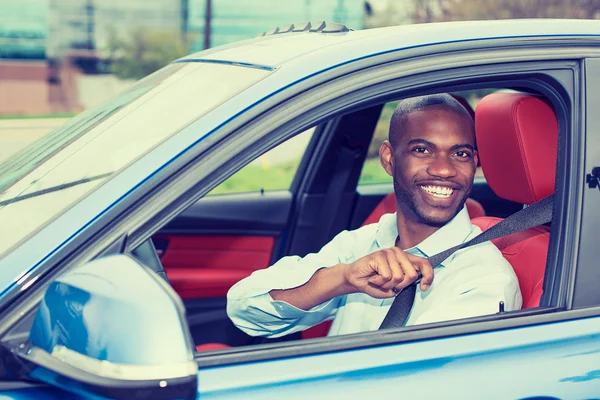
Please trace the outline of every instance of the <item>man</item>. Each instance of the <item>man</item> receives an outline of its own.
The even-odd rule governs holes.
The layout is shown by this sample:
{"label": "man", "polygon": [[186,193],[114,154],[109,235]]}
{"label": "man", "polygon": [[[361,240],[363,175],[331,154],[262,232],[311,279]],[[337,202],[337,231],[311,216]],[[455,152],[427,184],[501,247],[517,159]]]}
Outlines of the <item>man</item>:
{"label": "man", "polygon": [[457,252],[434,269],[425,258],[469,240],[482,231],[471,223],[464,204],[471,191],[477,163],[473,120],[463,106],[449,95],[443,94],[409,99],[400,102],[391,119],[389,137],[380,147],[380,160],[385,171],[393,177],[397,213],[384,215],[379,222],[348,232],[342,232],[316,254],[310,254],[305,257],[285,257],[268,269],[257,271],[231,288],[228,294],[228,315],[239,328],[253,336],[277,337],[303,330],[328,319],[335,318],[328,335],[347,334],[378,329],[396,295],[422,275],[406,326],[497,313],[500,300],[504,302],[506,310],[520,309],[522,301],[517,279],[510,265],[494,245],[489,242]]}

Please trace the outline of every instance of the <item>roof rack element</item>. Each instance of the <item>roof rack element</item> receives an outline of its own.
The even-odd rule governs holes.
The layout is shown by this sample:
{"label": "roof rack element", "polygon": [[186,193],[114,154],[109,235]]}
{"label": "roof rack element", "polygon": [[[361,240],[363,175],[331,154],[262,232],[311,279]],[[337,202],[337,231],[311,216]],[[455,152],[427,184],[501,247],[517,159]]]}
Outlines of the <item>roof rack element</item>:
{"label": "roof rack element", "polygon": [[340,23],[332,22],[318,21],[314,23],[308,22],[304,22],[297,24],[289,24],[282,27],[277,27],[269,31],[263,33],[258,36],[263,36],[287,33],[296,32],[330,33],[341,33],[350,31],[352,30]]}

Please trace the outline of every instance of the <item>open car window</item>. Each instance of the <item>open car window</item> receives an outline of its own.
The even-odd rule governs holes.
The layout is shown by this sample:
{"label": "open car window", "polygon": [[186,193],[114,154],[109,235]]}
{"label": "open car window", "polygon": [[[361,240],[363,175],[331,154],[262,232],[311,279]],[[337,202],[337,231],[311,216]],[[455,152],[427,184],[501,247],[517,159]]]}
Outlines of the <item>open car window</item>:
{"label": "open car window", "polygon": [[[192,333],[200,351],[227,349],[242,345],[268,343],[274,341],[245,336],[231,329],[231,323],[225,318],[222,325],[205,325],[202,314],[226,307],[225,297],[232,284],[257,271],[267,268],[283,256],[297,256],[293,253],[285,253],[286,240],[299,228],[291,210],[280,227],[265,231],[264,218],[257,203],[261,198],[248,197],[247,202],[240,198],[233,204],[236,208],[229,208],[228,203],[219,203],[224,212],[222,218],[216,208],[212,208],[210,219],[202,213],[204,199],[194,205],[195,221],[183,214],[180,219],[181,224],[174,223],[154,237],[172,284],[189,307]],[[364,135],[369,137],[369,144],[363,148],[365,159],[361,167],[362,172],[355,184],[359,187],[368,183],[388,183],[388,192],[359,191],[353,202],[352,220],[355,228],[370,223],[377,223],[383,215],[395,211],[395,200],[391,191],[392,178],[386,173],[380,163],[378,151],[382,141],[387,138],[390,117],[398,101],[384,103],[372,132],[364,131]],[[524,204],[501,198],[494,194],[484,180],[479,180],[480,190],[472,193],[467,205],[470,213],[474,204],[479,207],[471,217],[492,216],[504,216],[521,208]],[[493,93],[511,93],[534,97],[544,97],[534,91],[530,93],[502,88],[495,88],[451,93],[462,98],[469,104],[473,103],[475,109],[481,99]],[[332,321],[326,321],[277,340],[284,341],[325,337],[330,333]],[[539,304],[539,293],[532,295],[532,290],[539,290],[541,286],[534,288],[521,283],[527,292],[524,297],[523,309],[515,313],[536,309]],[[544,281],[545,257],[536,259],[536,283]],[[277,213],[280,206],[269,198],[263,198],[266,212],[272,214]],[[334,143],[344,133],[345,123],[343,119],[337,122],[338,129],[331,139]],[[319,201],[308,203],[316,215],[326,199],[321,197]],[[531,277],[526,270],[517,272],[518,279],[529,282]],[[258,163],[264,163],[262,156],[244,168],[256,170]],[[480,316],[491,316],[499,311],[504,312],[502,305],[496,304],[495,309]],[[254,212],[259,212],[257,220],[243,208],[252,205]],[[306,133],[300,134],[279,147],[284,148]],[[193,229],[188,225],[189,233],[182,229],[184,220],[189,224],[195,224]],[[240,218],[239,223],[232,220],[233,209]],[[483,220],[477,223],[483,230],[487,227]],[[542,241],[549,239],[549,229],[543,235]],[[222,221],[222,227],[218,228],[215,221]],[[329,164],[339,166],[333,158]],[[243,169],[236,173],[243,178]],[[297,207],[303,206],[300,196]],[[508,247],[506,254],[510,255],[512,250]],[[223,342],[223,336],[232,342]],[[318,159],[313,159],[312,163],[318,164]]]}

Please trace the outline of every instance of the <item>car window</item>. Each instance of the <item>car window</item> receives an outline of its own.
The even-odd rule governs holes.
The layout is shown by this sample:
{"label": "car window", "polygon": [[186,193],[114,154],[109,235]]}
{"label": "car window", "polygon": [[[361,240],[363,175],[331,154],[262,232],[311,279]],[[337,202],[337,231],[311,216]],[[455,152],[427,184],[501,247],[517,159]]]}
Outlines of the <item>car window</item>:
{"label": "car window", "polygon": [[175,63],[143,79],[122,95],[73,119],[65,126],[27,147],[0,165],[0,224],[3,228],[0,237],[0,255],[58,215],[83,196],[88,194],[101,183],[198,118],[231,97],[268,75],[269,71],[226,65],[202,63]]}
{"label": "car window", "polygon": [[290,139],[262,155],[240,170],[210,192],[209,195],[255,192],[255,191],[284,190],[289,189],[296,173],[301,160],[310,141],[314,132],[315,128],[313,127]]}

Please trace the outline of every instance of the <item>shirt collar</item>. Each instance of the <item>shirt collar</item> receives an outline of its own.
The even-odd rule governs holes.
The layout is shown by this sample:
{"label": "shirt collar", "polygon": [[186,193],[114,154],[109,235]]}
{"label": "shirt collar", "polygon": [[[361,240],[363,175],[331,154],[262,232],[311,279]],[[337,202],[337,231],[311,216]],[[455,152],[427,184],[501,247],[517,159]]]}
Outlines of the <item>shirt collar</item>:
{"label": "shirt collar", "polygon": [[[465,205],[462,210],[450,221],[420,243],[407,251],[416,250],[426,257],[430,257],[441,252],[464,242],[471,234],[473,225],[472,225]],[[380,248],[389,248],[394,246],[398,234],[396,217],[396,213],[385,215],[381,218],[375,238]],[[454,256],[454,254],[444,261],[446,263],[450,262]]]}

